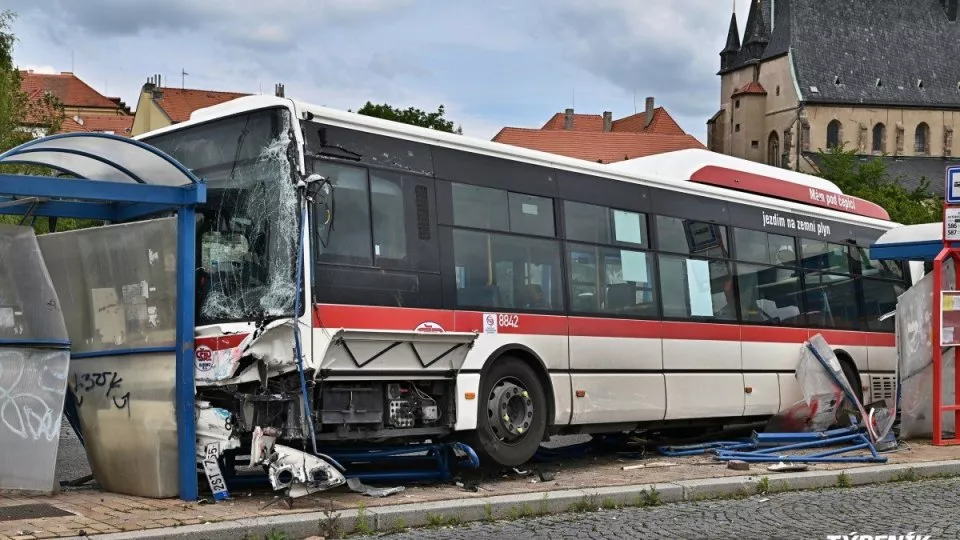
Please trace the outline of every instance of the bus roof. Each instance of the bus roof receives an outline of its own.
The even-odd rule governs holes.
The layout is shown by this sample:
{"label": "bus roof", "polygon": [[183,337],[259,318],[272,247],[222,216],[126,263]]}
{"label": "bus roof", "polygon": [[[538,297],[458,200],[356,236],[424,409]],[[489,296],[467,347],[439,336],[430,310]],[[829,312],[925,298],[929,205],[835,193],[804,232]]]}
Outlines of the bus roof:
{"label": "bus roof", "polygon": [[[771,167],[705,150],[691,150],[674,152],[610,164],[601,164],[462,135],[425,128],[315,105],[292,99],[265,95],[252,95],[194,111],[189,121],[138,135],[138,139],[180,129],[216,118],[258,109],[281,106],[291,108],[299,119],[311,116],[315,120],[339,126],[507,159],[624,181],[659,184],[672,189],[693,194],[707,194],[750,204],[770,206],[776,199],[780,200],[775,206],[795,212],[811,212],[816,206],[824,216],[885,228],[896,226],[882,207],[861,199],[843,195],[837,186],[820,178]],[[685,169],[679,164],[686,156],[695,157]],[[730,191],[740,191],[734,196]]]}
{"label": "bus roof", "polygon": [[822,178],[701,149],[689,149],[665,153],[604,165],[624,172],[644,175],[653,174],[674,178],[682,178],[697,183],[717,186],[735,190],[755,193],[889,221],[889,215],[882,207],[869,201],[844,194],[835,184]]}

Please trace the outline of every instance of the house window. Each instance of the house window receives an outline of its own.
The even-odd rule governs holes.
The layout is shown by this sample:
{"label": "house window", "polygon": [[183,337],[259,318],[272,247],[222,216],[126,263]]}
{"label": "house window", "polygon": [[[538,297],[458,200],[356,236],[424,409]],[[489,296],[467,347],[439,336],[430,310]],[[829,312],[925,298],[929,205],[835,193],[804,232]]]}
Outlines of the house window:
{"label": "house window", "polygon": [[926,123],[922,122],[916,127],[915,134],[915,153],[920,154],[929,154],[929,127]]}
{"label": "house window", "polygon": [[827,148],[830,149],[835,148],[840,146],[842,134],[842,123],[838,120],[834,119],[827,125]]}
{"label": "house window", "polygon": [[885,125],[882,123],[878,123],[873,127],[872,138],[872,151],[875,152],[880,153],[884,152],[885,146]]}
{"label": "house window", "polygon": [[736,100],[735,101],[735,108],[740,108],[740,100],[738,99]]}
{"label": "house window", "polygon": [[751,143],[751,147],[755,149],[758,148],[759,148],[759,141],[757,140],[752,140]]}
{"label": "house window", "polygon": [[736,124],[735,127],[735,132],[740,132],[740,124]]}
{"label": "house window", "polygon": [[780,144],[778,132],[774,131],[770,133],[768,140],[768,150],[767,163],[772,166],[779,167],[781,159],[780,152]]}

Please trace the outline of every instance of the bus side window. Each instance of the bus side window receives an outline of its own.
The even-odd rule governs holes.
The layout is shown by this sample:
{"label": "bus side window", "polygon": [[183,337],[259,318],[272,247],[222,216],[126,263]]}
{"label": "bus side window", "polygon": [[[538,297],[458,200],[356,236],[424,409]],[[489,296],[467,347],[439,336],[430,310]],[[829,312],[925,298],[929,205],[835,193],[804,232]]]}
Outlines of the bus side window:
{"label": "bus side window", "polygon": [[464,308],[500,308],[504,309],[558,311],[563,309],[563,288],[560,269],[560,251],[558,242],[550,240],[456,229],[453,232],[454,266],[463,269],[458,271],[457,305]]}

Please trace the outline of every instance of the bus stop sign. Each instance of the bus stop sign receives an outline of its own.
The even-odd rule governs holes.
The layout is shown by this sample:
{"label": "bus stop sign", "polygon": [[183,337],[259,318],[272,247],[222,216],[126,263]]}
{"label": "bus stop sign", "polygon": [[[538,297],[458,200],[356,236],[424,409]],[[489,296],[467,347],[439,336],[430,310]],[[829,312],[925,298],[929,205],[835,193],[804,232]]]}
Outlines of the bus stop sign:
{"label": "bus stop sign", "polygon": [[945,198],[945,202],[950,205],[960,204],[960,166],[947,167],[946,175]]}

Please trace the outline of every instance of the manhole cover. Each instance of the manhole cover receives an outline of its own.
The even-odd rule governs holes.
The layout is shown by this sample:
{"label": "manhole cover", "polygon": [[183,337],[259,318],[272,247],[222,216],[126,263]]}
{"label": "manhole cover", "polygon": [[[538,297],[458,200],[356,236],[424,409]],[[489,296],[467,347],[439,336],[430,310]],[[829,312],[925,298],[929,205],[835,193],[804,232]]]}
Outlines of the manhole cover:
{"label": "manhole cover", "polygon": [[0,507],[0,521],[8,521],[43,518],[70,516],[74,514],[47,504],[24,504],[26,505],[8,506]]}

